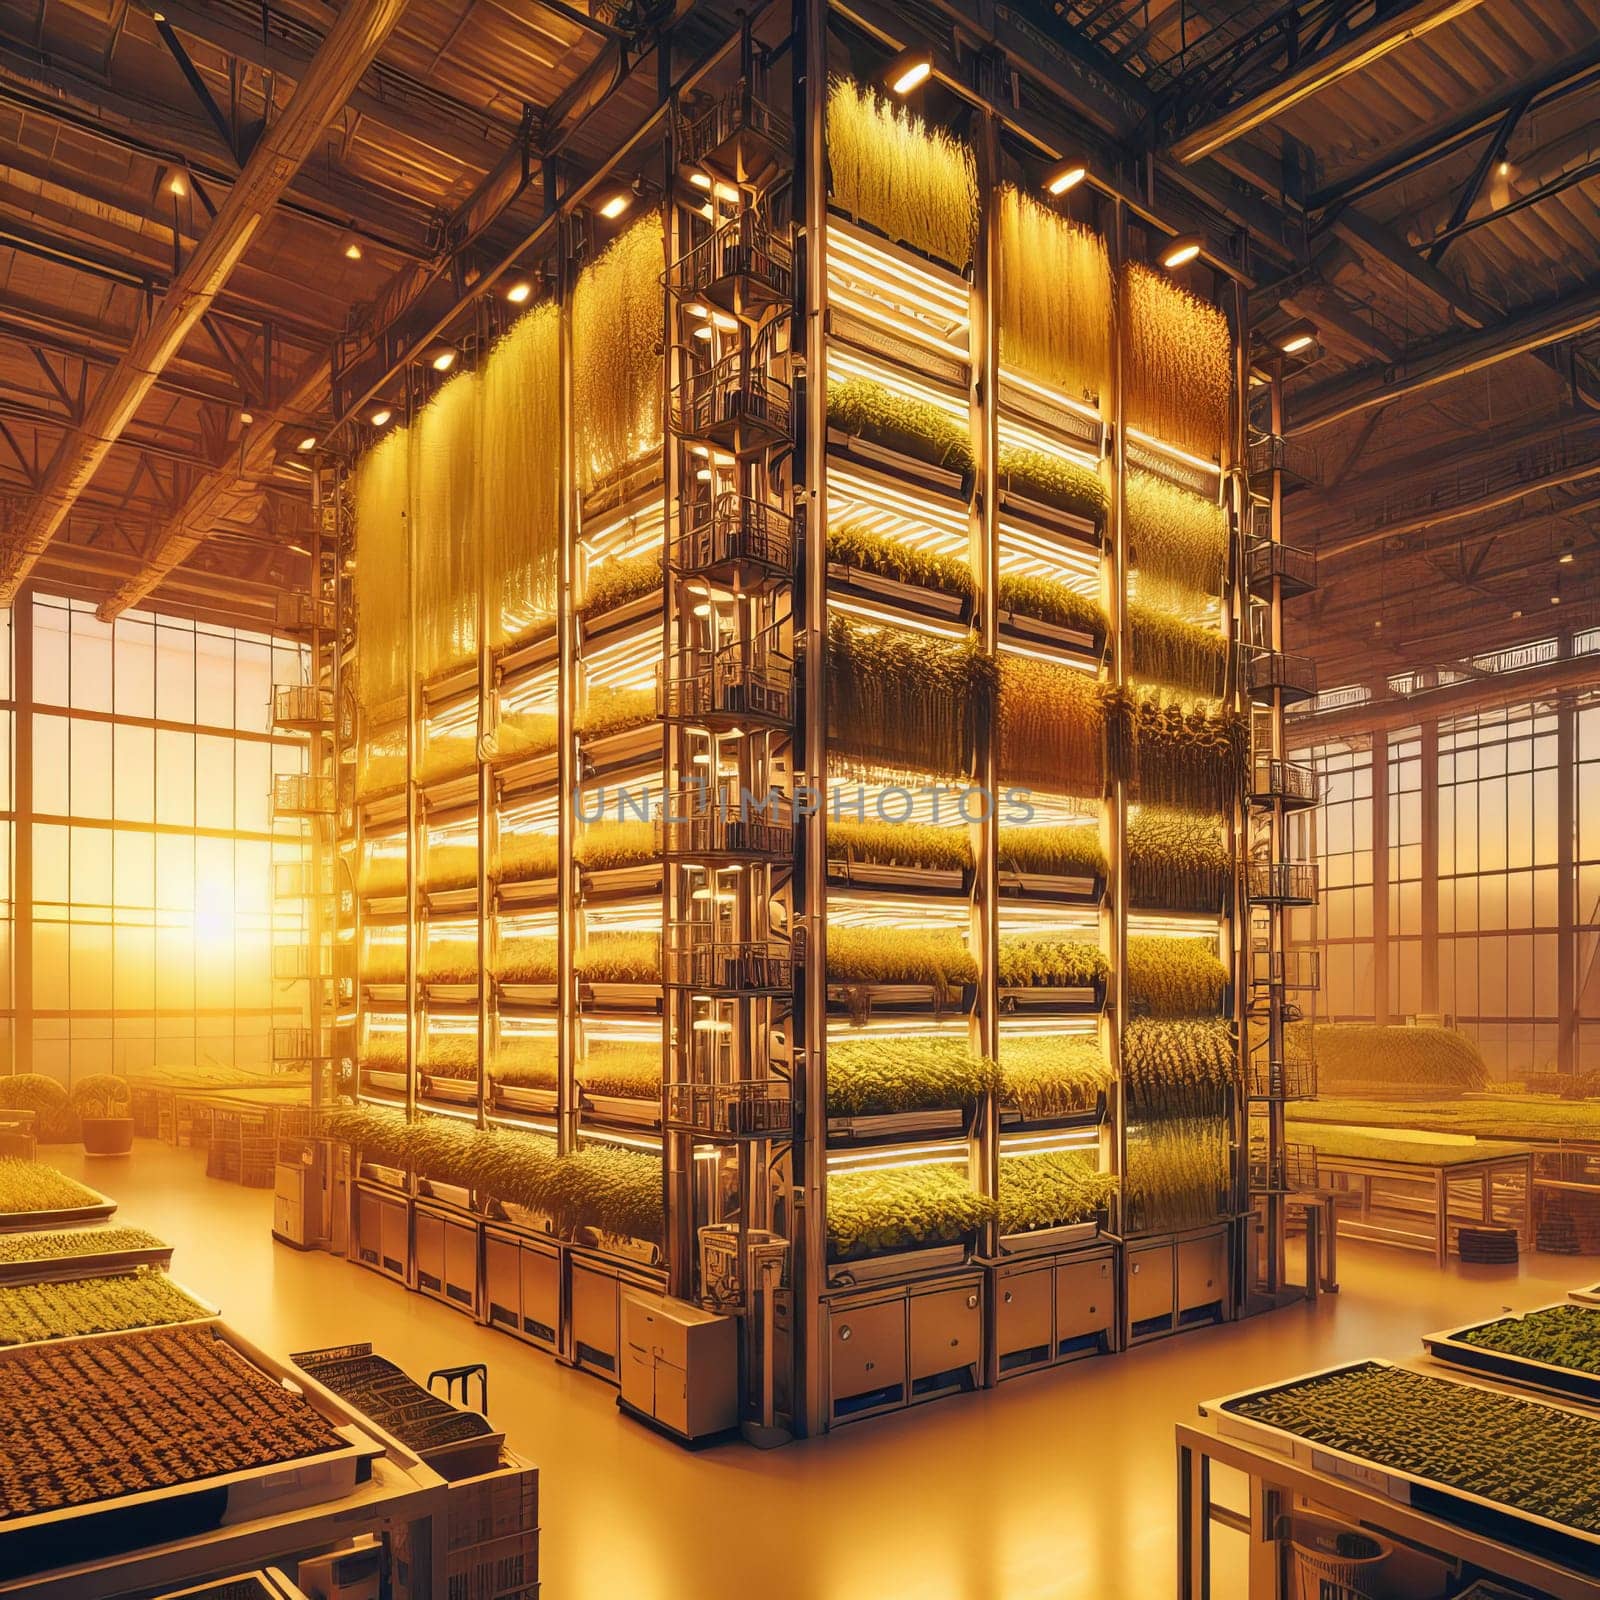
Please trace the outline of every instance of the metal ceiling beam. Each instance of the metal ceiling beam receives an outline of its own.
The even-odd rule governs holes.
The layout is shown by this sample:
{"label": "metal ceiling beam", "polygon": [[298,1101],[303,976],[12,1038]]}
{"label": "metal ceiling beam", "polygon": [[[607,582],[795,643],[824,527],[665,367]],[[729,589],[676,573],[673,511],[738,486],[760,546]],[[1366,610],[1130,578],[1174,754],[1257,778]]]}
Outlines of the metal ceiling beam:
{"label": "metal ceiling beam", "polygon": [[[357,86],[347,101],[350,110],[376,127],[395,133],[454,162],[485,171],[494,165],[507,141],[518,129],[487,110],[447,96],[405,73],[386,66],[382,70],[383,87],[392,91],[391,99]],[[290,37],[285,16],[264,6],[254,26],[229,7],[186,0],[171,0],[161,6],[170,27],[264,71],[297,80],[311,60],[317,33],[305,27],[302,41]],[[483,129],[483,136],[473,136],[474,128]]]}
{"label": "metal ceiling beam", "polygon": [[1340,735],[1408,725],[1483,707],[1512,704],[1593,686],[1597,664],[1593,655],[1555,661],[1549,665],[1429,691],[1409,697],[1398,697],[1321,713],[1297,714],[1290,719],[1288,733],[1291,747],[1320,742]]}
{"label": "metal ceiling beam", "polygon": [[1437,125],[1397,150],[1381,156],[1351,174],[1313,192],[1306,199],[1306,210],[1315,213],[1356,201],[1457,152],[1494,127],[1511,106],[1530,96],[1529,109],[1535,111],[1575,92],[1593,87],[1600,75],[1600,41],[1564,59],[1554,69],[1543,67],[1443,124]]}
{"label": "metal ceiling beam", "polygon": [[1171,155],[1180,162],[1188,165],[1212,153],[1343,78],[1361,71],[1392,51],[1473,10],[1482,0],[1414,0],[1413,4],[1393,7],[1354,33],[1298,65],[1270,87],[1227,110],[1212,121],[1184,135],[1171,146]]}
{"label": "metal ceiling beam", "polygon": [[1293,396],[1287,434],[1302,435],[1395,398],[1416,392],[1600,327],[1600,290],[1586,290],[1548,305],[1527,309],[1496,325],[1461,333],[1449,333],[1427,341],[1397,362],[1364,367]]}
{"label": "metal ceiling beam", "polygon": [[1533,493],[1600,476],[1600,455],[1591,460],[1558,466],[1506,488],[1490,492],[1470,501],[1421,514],[1394,524],[1342,539],[1316,543],[1319,563],[1339,558],[1371,545],[1406,536],[1516,502]]}
{"label": "metal ceiling beam", "polygon": [[1472,216],[1464,213],[1454,217],[1448,226],[1432,237],[1427,246],[1430,260],[1437,262],[1445,247],[1453,239],[1552,198],[1568,189],[1589,181],[1600,175],[1600,157],[1579,165],[1538,187],[1517,196],[1501,206]]}
{"label": "metal ceiling beam", "polygon": [[[43,64],[14,45],[0,44],[0,99],[51,121],[63,123],[94,139],[160,163],[182,162],[195,179],[223,187],[235,181],[236,170],[212,158],[215,139],[205,125],[175,114],[172,108],[126,95],[53,61]],[[408,259],[429,260],[431,214],[414,202],[377,199],[371,191],[321,174],[314,184],[303,174],[297,175],[297,195],[287,195],[277,203],[280,211],[340,232],[351,229],[366,243]],[[160,140],[145,137],[143,130],[160,129]],[[120,126],[107,121],[106,112],[117,118]]]}
{"label": "metal ceiling beam", "polygon": [[1532,96],[1526,96],[1506,109],[1492,137],[1481,152],[1473,171],[1459,193],[1447,225],[1425,247],[1423,252],[1429,264],[1437,266],[1462,223],[1467,219],[1494,165],[1501,160],[1511,139],[1528,108]]}
{"label": "metal ceiling beam", "polygon": [[282,428],[288,422],[315,409],[325,397],[330,379],[330,359],[325,356],[303,375],[284,405],[270,417],[259,418],[241,441],[237,463],[207,476],[195,485],[152,542],[138,573],[128,578],[97,610],[100,620],[110,622],[166,580],[222,523],[252,521],[259,509],[263,492],[258,481],[269,476],[280,452],[278,443]]}
{"label": "metal ceiling beam", "polygon": [[82,426],[73,430],[49,468],[38,495],[11,534],[0,579],[0,602],[9,604],[112,445],[252,242],[270,211],[399,20],[407,0],[372,0],[343,10],[278,120],[264,131],[216,218],[124,356],[96,392]]}

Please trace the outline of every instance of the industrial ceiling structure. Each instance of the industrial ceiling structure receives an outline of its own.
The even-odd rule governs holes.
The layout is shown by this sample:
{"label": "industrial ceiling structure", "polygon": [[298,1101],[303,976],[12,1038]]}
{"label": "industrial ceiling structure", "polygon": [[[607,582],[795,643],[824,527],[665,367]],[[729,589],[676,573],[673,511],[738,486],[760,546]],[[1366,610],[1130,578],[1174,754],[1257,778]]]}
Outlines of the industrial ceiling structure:
{"label": "industrial ceiling structure", "polygon": [[[312,457],[349,441],[348,420],[466,295],[501,272],[604,152],[623,145],[707,39],[726,33],[734,7],[688,0],[380,0],[359,6],[287,0],[2,0],[0,26],[0,591],[31,577],[99,599],[107,616],[152,594],[186,609],[269,617],[276,592],[304,582]],[[1324,686],[1472,684],[1490,652],[1554,639],[1557,659],[1600,615],[1600,0],[1019,0],[925,0],[847,7],[888,38],[912,20],[969,63],[998,35],[1030,37],[1041,75],[1014,95],[1064,95],[1112,179],[1132,191],[1192,191],[1235,227],[1207,248],[1248,271],[1264,360],[1290,325],[1311,324],[1316,337],[1289,360],[1288,430],[1305,484],[1288,500],[1287,537],[1318,552],[1322,581],[1292,612],[1295,645],[1319,657]]]}

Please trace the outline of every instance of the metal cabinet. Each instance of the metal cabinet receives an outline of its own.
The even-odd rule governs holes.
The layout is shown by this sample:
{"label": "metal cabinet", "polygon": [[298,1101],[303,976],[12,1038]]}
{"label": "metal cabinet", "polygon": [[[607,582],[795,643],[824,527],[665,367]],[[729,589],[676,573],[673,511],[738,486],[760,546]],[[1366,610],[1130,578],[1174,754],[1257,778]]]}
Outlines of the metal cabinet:
{"label": "metal cabinet", "polygon": [[519,1267],[520,1287],[520,1331],[523,1337],[552,1352],[558,1350],[561,1324],[561,1266],[559,1252],[552,1247],[524,1242],[521,1246]]}
{"label": "metal cabinet", "polygon": [[486,1229],[484,1244],[483,1293],[485,1319],[490,1325],[515,1332],[521,1332],[521,1247],[516,1240]]}
{"label": "metal cabinet", "polygon": [[906,1399],[907,1353],[907,1303],[903,1294],[879,1302],[832,1307],[829,1319],[830,1385],[833,1419],[838,1420],[904,1404]]}
{"label": "metal cabinet", "polygon": [[574,1260],[571,1271],[572,1358],[576,1365],[616,1383],[620,1382],[620,1324],[619,1281],[616,1274]]}
{"label": "metal cabinet", "polygon": [[476,1315],[479,1299],[479,1269],[480,1231],[477,1222],[468,1220],[446,1219],[444,1237],[444,1293],[446,1301],[470,1314]]}
{"label": "metal cabinet", "polygon": [[1055,1356],[1059,1358],[1107,1352],[1115,1346],[1116,1278],[1113,1255],[1106,1253],[1094,1258],[1061,1260],[1054,1270],[1055,1326]]}
{"label": "metal cabinet", "polygon": [[1225,1314],[1229,1298],[1229,1262],[1228,1239],[1225,1231],[1219,1230],[1211,1234],[1180,1240],[1177,1245],[1177,1310],[1180,1321],[1212,1319]]}
{"label": "metal cabinet", "polygon": [[410,1202],[405,1196],[387,1194],[359,1185],[355,1191],[355,1229],[354,1254],[360,1262],[403,1282],[407,1281],[408,1263],[410,1252]]}
{"label": "metal cabinet", "polygon": [[416,1285],[419,1291],[473,1315],[478,1304],[478,1226],[474,1219],[456,1216],[419,1204],[415,1211],[414,1234]]}
{"label": "metal cabinet", "polygon": [[1170,1240],[1134,1243],[1127,1248],[1127,1313],[1131,1338],[1170,1329],[1175,1303],[1173,1245]]}
{"label": "metal cabinet", "polygon": [[930,1399],[946,1393],[976,1387],[982,1358],[982,1296],[979,1288],[966,1285],[913,1294],[909,1300],[910,1399]]}
{"label": "metal cabinet", "polygon": [[513,1334],[552,1353],[558,1352],[561,1323],[561,1259],[557,1247],[491,1228],[484,1230],[482,1292],[484,1318],[490,1325]]}
{"label": "metal cabinet", "polygon": [[1055,1293],[1055,1269],[1050,1263],[997,1268],[993,1290],[997,1373],[1001,1377],[1047,1365],[1053,1360],[1053,1305]]}

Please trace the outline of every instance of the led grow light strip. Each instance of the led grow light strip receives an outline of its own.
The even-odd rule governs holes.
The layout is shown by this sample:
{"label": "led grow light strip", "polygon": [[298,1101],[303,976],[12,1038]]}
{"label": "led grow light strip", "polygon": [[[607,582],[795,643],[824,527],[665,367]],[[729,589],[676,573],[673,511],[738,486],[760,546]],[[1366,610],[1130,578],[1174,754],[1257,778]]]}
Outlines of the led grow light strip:
{"label": "led grow light strip", "polygon": [[1048,662],[1094,677],[1098,672],[1098,664],[1078,656],[1045,649],[1033,648],[1011,640],[1001,639],[997,647],[999,654],[1025,657]]}
{"label": "led grow light strip", "polygon": [[872,624],[949,639],[959,640],[967,638],[970,630],[955,620],[930,620],[892,609],[878,607],[870,602],[834,596],[829,599],[830,610],[858,617]]}
{"label": "led grow light strip", "polygon": [[1051,906],[1029,906],[1003,900],[999,913],[999,931],[1003,934],[1010,933],[1032,935],[1043,931],[1095,942],[1098,934],[1098,915],[1093,907]]}
{"label": "led grow light strip", "polygon": [[1002,518],[998,525],[998,544],[1002,573],[1008,570],[1007,557],[1018,557],[1030,560],[1044,567],[1048,575],[1055,576],[1081,592],[1094,593],[1098,587],[1099,554],[1075,541],[1059,540],[1008,522]]}
{"label": "led grow light strip", "polygon": [[831,889],[828,898],[828,919],[831,924],[856,927],[893,928],[909,931],[954,930],[965,936],[969,932],[970,906],[964,897],[947,904],[937,899],[896,900],[885,898],[875,892]]}
{"label": "led grow light strip", "polygon": [[1129,438],[1133,439],[1159,453],[1216,476],[1220,476],[1221,469],[1218,462],[1194,455],[1131,426],[1125,430]]}
{"label": "led grow light strip", "polygon": [[901,255],[889,253],[866,236],[853,231],[835,219],[827,229],[827,253],[830,272],[837,263],[841,270],[847,268],[889,295],[895,304],[912,308],[913,312],[956,325],[966,324],[970,314],[970,291],[964,283],[959,286]]}
{"label": "led grow light strip", "polygon": [[665,506],[657,496],[627,515],[603,524],[592,531],[581,531],[578,541],[586,559],[586,570],[603,560],[628,558],[658,548],[662,542],[665,524]]}
{"label": "led grow light strip", "polygon": [[1099,1131],[1093,1128],[1024,1133],[1000,1134],[999,1153],[1001,1158],[1052,1153],[1075,1152],[1099,1153]]}
{"label": "led grow light strip", "polygon": [[1099,410],[1085,402],[1042,384],[1018,371],[1002,364],[1000,368],[1001,385],[1011,385],[1034,394],[1053,405],[1081,416],[1098,426],[1104,424]]}
{"label": "led grow light strip", "polygon": [[941,502],[903,490],[886,481],[860,477],[842,465],[830,462],[828,477],[831,520],[845,520],[832,517],[833,502],[843,500],[858,508],[858,515],[900,519],[892,528],[879,521],[875,531],[883,531],[916,546],[966,556],[969,536],[967,512],[961,507]]}
{"label": "led grow light strip", "polygon": [[1025,449],[1072,462],[1097,472],[1101,458],[1098,454],[1081,445],[1072,445],[1003,416],[998,419],[998,438],[1001,445]]}
{"label": "led grow light strip", "polygon": [[826,1165],[830,1172],[861,1172],[925,1166],[955,1166],[969,1170],[969,1154],[964,1146],[951,1143],[939,1144],[883,1145],[860,1151],[851,1150],[829,1151]]}

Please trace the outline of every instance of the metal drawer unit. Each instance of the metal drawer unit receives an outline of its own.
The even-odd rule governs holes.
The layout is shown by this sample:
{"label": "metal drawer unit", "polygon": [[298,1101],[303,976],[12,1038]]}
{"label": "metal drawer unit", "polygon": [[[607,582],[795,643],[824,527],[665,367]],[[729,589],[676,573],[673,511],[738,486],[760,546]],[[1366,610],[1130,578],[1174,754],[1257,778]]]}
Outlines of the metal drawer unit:
{"label": "metal drawer unit", "polygon": [[831,1425],[977,1388],[982,1380],[984,1340],[983,1277],[977,1272],[966,1272],[923,1284],[893,1286],[835,1298],[826,1305],[830,1420]]}
{"label": "metal drawer unit", "polygon": [[1130,1242],[1125,1249],[1126,1339],[1132,1345],[1195,1326],[1228,1320],[1235,1311],[1230,1262],[1230,1225],[1226,1223],[1181,1234]]}
{"label": "metal drawer unit", "polygon": [[993,1317],[994,1382],[1085,1356],[1108,1353],[1116,1348],[1118,1322],[1116,1312],[1117,1275],[1114,1249],[1103,1248],[1090,1252],[1061,1254],[995,1265],[990,1295]]}

